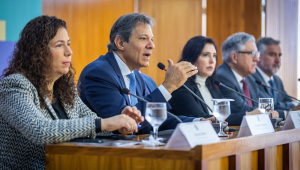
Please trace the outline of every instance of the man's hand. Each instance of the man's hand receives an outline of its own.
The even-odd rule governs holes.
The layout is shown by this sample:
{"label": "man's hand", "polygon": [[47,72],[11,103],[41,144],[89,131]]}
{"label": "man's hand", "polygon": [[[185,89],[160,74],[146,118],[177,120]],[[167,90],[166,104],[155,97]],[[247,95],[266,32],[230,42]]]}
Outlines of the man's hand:
{"label": "man's hand", "polygon": [[199,121],[210,121],[211,123],[215,123],[216,121],[215,117],[213,116],[209,118],[203,118]]}
{"label": "man's hand", "polygon": [[127,115],[136,121],[136,124],[139,124],[144,121],[144,117],[140,115],[142,114],[141,113],[134,105],[133,107],[127,106],[122,110],[121,114],[123,114]]}
{"label": "man's hand", "polygon": [[[273,118],[278,118],[279,117],[279,113],[277,111],[273,110],[271,111],[272,117]],[[270,116],[271,118],[271,115]]]}
{"label": "man's hand", "polygon": [[137,132],[138,130],[137,125],[135,121],[135,120],[128,116],[124,114],[122,114],[120,115],[114,116],[109,118],[101,119],[101,130],[104,131],[113,131],[119,129],[121,129],[128,132]]}
{"label": "man's hand", "polygon": [[167,70],[165,79],[163,83],[161,84],[169,91],[167,92],[171,93],[180,87],[185,83],[188,78],[196,74],[198,71],[197,67],[193,65],[189,62],[183,61],[176,64],[175,65],[171,59],[168,59],[168,61],[169,65]]}
{"label": "man's hand", "polygon": [[261,114],[263,113],[256,108],[255,110],[248,112],[246,112],[246,115],[254,115]]}
{"label": "man's hand", "polygon": [[[127,106],[122,110],[121,115],[125,115],[130,117],[130,118],[134,119],[137,125],[144,121],[144,117],[140,115],[142,114],[141,113],[134,105],[133,107]],[[125,128],[121,128],[120,130],[119,128],[119,132],[122,134],[129,134],[135,131],[133,130],[129,130]]]}

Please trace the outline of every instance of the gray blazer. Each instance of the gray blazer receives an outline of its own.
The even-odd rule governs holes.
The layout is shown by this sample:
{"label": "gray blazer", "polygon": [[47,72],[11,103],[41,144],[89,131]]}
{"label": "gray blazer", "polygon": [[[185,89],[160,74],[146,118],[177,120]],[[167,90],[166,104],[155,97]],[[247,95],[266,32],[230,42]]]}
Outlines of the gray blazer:
{"label": "gray blazer", "polygon": [[0,82],[0,169],[45,169],[45,155],[44,146],[45,144],[62,142],[75,138],[84,137],[88,136],[92,138],[96,138],[95,123],[95,119],[98,118],[96,114],[86,107],[82,102],[79,97],[76,97],[74,107],[72,108],[64,103],[63,105],[69,119],[59,120],[47,97],[46,102],[47,106],[41,110],[37,90],[27,78],[20,74],[14,74],[3,78]]}

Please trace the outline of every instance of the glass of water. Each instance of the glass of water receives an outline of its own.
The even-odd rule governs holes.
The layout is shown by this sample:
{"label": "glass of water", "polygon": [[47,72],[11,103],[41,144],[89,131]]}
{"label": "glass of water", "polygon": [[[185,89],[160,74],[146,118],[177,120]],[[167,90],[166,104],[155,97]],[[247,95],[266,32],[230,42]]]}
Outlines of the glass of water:
{"label": "glass of water", "polygon": [[223,128],[222,129],[224,121],[226,120],[231,113],[230,106],[230,101],[235,101],[231,99],[212,99],[213,103],[213,114],[220,123],[220,130],[218,134],[219,137],[228,137],[228,135],[224,133]]}
{"label": "glass of water", "polygon": [[273,98],[259,98],[259,103],[258,110],[263,114],[270,114],[272,110],[273,111],[274,109],[274,105]]}
{"label": "glass of water", "polygon": [[146,110],[145,117],[148,122],[152,125],[154,134],[154,139],[157,140],[158,138],[158,129],[161,124],[167,119],[167,114],[166,103],[149,102],[147,103],[146,104]]}

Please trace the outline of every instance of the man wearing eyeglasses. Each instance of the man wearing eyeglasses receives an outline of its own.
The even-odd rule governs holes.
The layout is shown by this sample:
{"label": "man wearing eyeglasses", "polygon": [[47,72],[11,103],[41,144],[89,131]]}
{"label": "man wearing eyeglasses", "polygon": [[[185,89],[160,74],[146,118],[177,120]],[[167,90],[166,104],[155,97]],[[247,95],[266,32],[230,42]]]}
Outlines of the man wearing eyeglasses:
{"label": "man wearing eyeglasses", "polygon": [[[266,85],[274,88],[286,93],[284,89],[283,84],[280,78],[275,75],[279,70],[281,65],[281,56],[282,54],[280,46],[280,41],[275,40],[269,37],[262,37],[257,41],[256,45],[258,49],[261,54],[260,60],[257,64],[256,72],[252,75],[256,81],[262,82]],[[274,108],[278,111],[281,118],[285,118],[285,113],[295,107],[296,103],[289,97],[285,95],[278,93],[274,90],[263,86],[259,86],[259,90],[263,93],[265,93],[271,98],[273,98],[274,102]],[[300,108],[294,108],[299,109]]]}
{"label": "man wearing eyeglasses", "polygon": [[[249,75],[254,74],[256,70],[256,66],[259,59],[260,54],[257,49],[254,36],[250,35],[246,33],[237,33],[230,36],[223,42],[222,47],[222,56],[223,64],[220,65],[216,71],[217,75],[217,79],[223,84],[235,90],[256,101],[260,98],[267,97],[260,93],[258,88],[253,77],[249,77]],[[231,125],[240,125],[243,117],[246,112],[252,111],[258,107],[258,104],[235,93],[224,87],[220,87],[220,91],[224,98],[234,99],[235,101],[231,103],[231,114],[226,121]],[[274,117],[279,116],[277,115],[273,115]]]}

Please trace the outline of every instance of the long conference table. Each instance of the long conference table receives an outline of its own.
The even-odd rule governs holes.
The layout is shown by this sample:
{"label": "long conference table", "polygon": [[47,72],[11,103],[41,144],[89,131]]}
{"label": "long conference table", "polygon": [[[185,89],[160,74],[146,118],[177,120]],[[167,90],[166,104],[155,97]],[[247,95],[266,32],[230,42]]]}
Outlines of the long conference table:
{"label": "long conference table", "polygon": [[[204,170],[208,169],[213,170],[241,169],[243,170],[268,169],[272,170],[281,169],[287,169],[300,170],[300,159],[299,155],[300,149],[299,145],[300,137],[300,129],[291,129],[293,130],[282,131],[261,135],[237,138],[237,132],[234,132],[232,136],[215,143],[199,145],[190,150],[172,149],[165,149],[164,146],[150,147],[144,147],[143,145],[125,146],[120,147],[112,146],[101,146],[97,144],[87,143],[68,143],[50,144],[45,146],[46,162],[46,170],[107,170],[198,170]],[[135,140],[140,140],[146,135],[136,136]]]}

